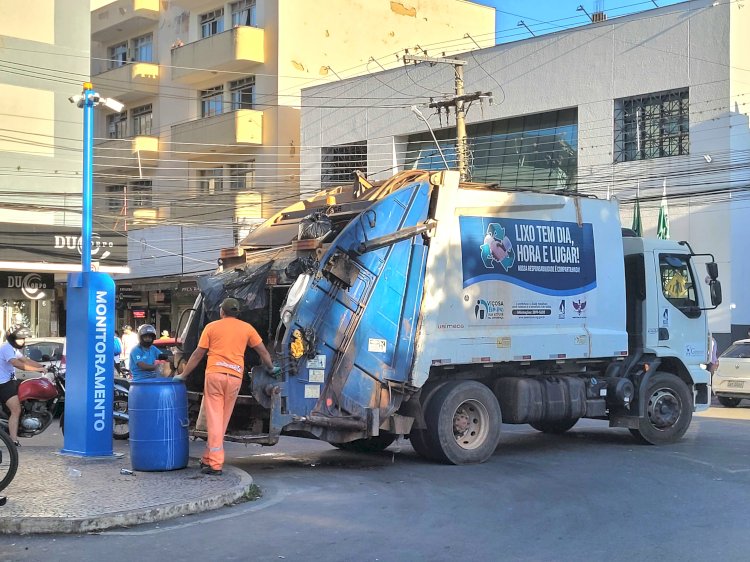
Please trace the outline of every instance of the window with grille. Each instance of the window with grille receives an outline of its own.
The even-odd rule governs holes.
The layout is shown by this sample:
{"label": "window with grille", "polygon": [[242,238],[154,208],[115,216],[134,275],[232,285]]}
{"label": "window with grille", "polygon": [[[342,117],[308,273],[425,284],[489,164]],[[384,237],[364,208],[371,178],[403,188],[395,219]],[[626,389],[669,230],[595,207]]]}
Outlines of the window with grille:
{"label": "window with grille", "polygon": [[200,15],[199,19],[201,30],[201,37],[206,38],[224,31],[224,9],[222,8],[206,13]]}
{"label": "window with grille", "polygon": [[132,198],[134,208],[149,208],[153,206],[153,201],[152,182],[149,180],[142,180],[138,181],[130,182],[130,191]]}
{"label": "window with grille", "polygon": [[321,182],[322,187],[329,187],[353,182],[353,171],[358,170],[366,173],[367,167],[367,145],[365,141],[355,143],[322,148],[322,155]]}
{"label": "window with grille", "polygon": [[150,33],[131,40],[131,61],[148,62],[153,62],[153,50],[152,46],[153,42],[153,35]]}
{"label": "window with grille", "polygon": [[252,109],[254,104],[255,82],[255,77],[252,76],[230,82],[231,106],[231,110],[246,109]]}
{"label": "window with grille", "polygon": [[152,125],[152,103],[132,109],[131,113],[132,119],[132,130],[133,136],[137,136],[142,135],[147,136],[151,135]]}
{"label": "window with grille", "polygon": [[223,109],[223,86],[219,86],[200,91],[201,117],[208,117],[222,113]]}
{"label": "window with grille", "polygon": [[128,50],[127,41],[108,48],[108,68],[112,69],[120,67],[126,64],[128,59]]}
{"label": "window with grille", "polygon": [[633,161],[689,154],[689,89],[682,89],[667,92],[657,93],[615,100],[615,119],[614,158],[615,162]]}
{"label": "window with grille", "polygon": [[105,187],[106,195],[106,200],[107,212],[114,214],[119,214],[124,206],[125,190],[125,185],[109,185]]}
{"label": "window with grille", "polygon": [[232,191],[244,191],[252,189],[254,185],[255,174],[254,169],[254,162],[245,162],[243,163],[233,164],[229,165],[229,186]]}
{"label": "window with grille", "polygon": [[256,0],[241,0],[230,4],[232,25],[233,27],[240,26],[257,26],[256,15]]}
{"label": "window with grille", "polygon": [[223,169],[222,167],[202,170],[198,170],[198,190],[200,195],[212,195],[222,191]]}
{"label": "window with grille", "polygon": [[119,113],[107,115],[107,137],[113,139],[121,139],[127,137],[127,112]]}

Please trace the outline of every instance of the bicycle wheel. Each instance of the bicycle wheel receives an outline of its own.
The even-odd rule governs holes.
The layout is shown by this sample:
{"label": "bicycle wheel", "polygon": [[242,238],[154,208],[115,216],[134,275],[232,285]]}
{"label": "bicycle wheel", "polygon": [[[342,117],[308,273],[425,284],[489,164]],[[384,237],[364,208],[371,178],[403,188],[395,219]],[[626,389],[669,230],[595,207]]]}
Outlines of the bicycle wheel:
{"label": "bicycle wheel", "polygon": [[15,476],[18,466],[18,452],[16,447],[6,432],[0,429],[0,492],[11,483]]}

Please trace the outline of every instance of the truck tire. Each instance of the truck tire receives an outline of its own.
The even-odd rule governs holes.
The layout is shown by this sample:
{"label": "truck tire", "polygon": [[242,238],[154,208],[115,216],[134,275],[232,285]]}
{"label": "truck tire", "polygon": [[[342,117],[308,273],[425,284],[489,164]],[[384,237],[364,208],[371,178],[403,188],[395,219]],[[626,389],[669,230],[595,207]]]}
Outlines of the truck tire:
{"label": "truck tire", "polygon": [[435,460],[449,464],[469,464],[485,462],[493,455],[499,441],[502,417],[500,407],[494,393],[484,385],[475,381],[456,381],[441,388],[429,402],[425,415],[427,437],[426,442],[430,449],[430,456]]}
{"label": "truck tire", "polygon": [[578,422],[579,418],[574,418],[572,419],[530,422],[529,425],[533,428],[541,432],[551,434],[560,434],[564,433],[573,427]]}
{"label": "truck tire", "polygon": [[429,436],[427,431],[423,429],[415,429],[410,430],[409,439],[410,443],[417,454],[427,460],[437,460],[432,456],[432,451],[434,448],[429,442]]}
{"label": "truck tire", "polygon": [[728,408],[733,408],[739,405],[742,399],[741,398],[721,397],[716,397],[721,405]]}
{"label": "truck tire", "polygon": [[656,372],[649,382],[646,391],[646,416],[640,420],[640,427],[636,429],[630,429],[631,434],[643,443],[657,445],[672,443],[680,439],[686,432],[691,422],[693,406],[691,393],[686,384],[678,377],[672,374],[663,372]]}
{"label": "truck tire", "polygon": [[380,452],[384,450],[394,442],[396,438],[396,435],[390,434],[383,434],[368,438],[358,439],[353,441],[341,443],[330,443],[334,446],[340,449],[353,452],[368,453]]}

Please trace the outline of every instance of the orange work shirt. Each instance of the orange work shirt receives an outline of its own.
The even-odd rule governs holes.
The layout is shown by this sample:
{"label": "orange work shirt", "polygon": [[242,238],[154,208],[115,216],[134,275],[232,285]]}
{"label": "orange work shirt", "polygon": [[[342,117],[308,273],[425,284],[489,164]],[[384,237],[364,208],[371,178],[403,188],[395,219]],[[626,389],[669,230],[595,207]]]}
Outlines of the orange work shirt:
{"label": "orange work shirt", "polygon": [[244,374],[244,356],[246,347],[254,347],[262,343],[262,339],[254,328],[249,324],[234,317],[227,317],[210,323],[203,330],[198,346],[208,349],[207,367],[205,372],[224,373],[242,378]]}

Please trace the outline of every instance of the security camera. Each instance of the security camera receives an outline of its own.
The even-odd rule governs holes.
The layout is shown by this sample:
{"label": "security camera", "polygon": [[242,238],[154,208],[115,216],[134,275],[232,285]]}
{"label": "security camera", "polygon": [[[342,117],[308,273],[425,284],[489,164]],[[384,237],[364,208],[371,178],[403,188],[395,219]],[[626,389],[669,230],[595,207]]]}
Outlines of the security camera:
{"label": "security camera", "polygon": [[68,100],[75,105],[80,108],[83,107],[84,100],[83,96],[79,94],[80,95],[74,95],[69,97]]}
{"label": "security camera", "polygon": [[100,101],[104,106],[113,111],[118,113],[122,112],[125,106],[124,104],[112,98],[102,98]]}

